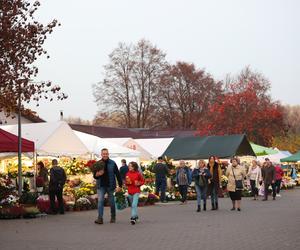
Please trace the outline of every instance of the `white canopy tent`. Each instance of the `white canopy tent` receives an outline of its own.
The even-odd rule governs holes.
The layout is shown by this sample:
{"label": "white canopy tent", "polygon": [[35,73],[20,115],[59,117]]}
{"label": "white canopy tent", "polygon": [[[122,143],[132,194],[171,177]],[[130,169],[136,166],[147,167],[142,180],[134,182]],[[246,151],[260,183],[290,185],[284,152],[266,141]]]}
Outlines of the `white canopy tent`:
{"label": "white canopy tent", "polygon": [[135,151],[139,151],[140,153],[140,159],[143,160],[150,160],[151,158],[151,154],[137,142],[138,141],[132,138],[108,138],[105,140],[107,140],[111,142],[119,145],[130,149]]}
{"label": "white canopy tent", "polygon": [[135,139],[135,140],[139,145],[150,153],[152,159],[155,159],[159,157],[163,154],[170,144],[172,142],[173,138],[155,138],[151,139]]}
{"label": "white canopy tent", "polygon": [[[84,144],[78,137],[71,128],[66,122],[61,121],[59,122],[50,122],[40,123],[22,124],[22,137],[35,142],[36,152],[39,156],[82,156],[89,154],[89,150]],[[16,135],[18,134],[18,129],[17,125],[9,125],[5,126],[1,126],[1,128],[7,131]]]}
{"label": "white canopy tent", "polygon": [[111,158],[116,161],[117,165],[120,166],[121,160],[121,159],[125,158],[128,162],[131,161],[135,161],[139,163],[139,159],[141,154],[139,151],[133,150],[130,149],[116,144],[107,139],[105,139],[92,135],[74,130],[75,133],[78,137],[84,144],[92,154],[97,156],[98,157],[100,156],[100,152],[102,148],[106,148],[110,151],[109,152]]}
{"label": "white canopy tent", "polygon": [[266,159],[264,158],[269,158],[272,163],[277,164],[281,164],[280,159],[287,157],[291,155],[291,153],[287,151],[281,151],[277,149],[274,150],[278,150],[278,153],[275,154],[262,156],[258,156],[257,159],[258,160],[263,162]]}

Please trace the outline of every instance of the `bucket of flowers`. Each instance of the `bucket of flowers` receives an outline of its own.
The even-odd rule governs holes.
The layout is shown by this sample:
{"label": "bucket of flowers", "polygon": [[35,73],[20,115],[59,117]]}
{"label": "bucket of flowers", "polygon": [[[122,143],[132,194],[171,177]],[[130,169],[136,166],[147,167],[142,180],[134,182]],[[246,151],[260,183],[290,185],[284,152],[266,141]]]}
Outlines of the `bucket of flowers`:
{"label": "bucket of flowers", "polygon": [[156,195],[152,193],[149,193],[148,198],[146,204],[149,205],[154,205],[155,203],[159,201],[159,197]]}
{"label": "bucket of flowers", "polygon": [[0,219],[14,219],[21,218],[24,212],[23,207],[18,205],[18,200],[17,196],[11,194],[6,197],[0,200]]}
{"label": "bucket of flowers", "polygon": [[142,207],[143,205],[144,207],[148,199],[148,194],[141,193],[141,195],[139,197],[138,206]]}
{"label": "bucket of flowers", "polygon": [[74,206],[77,210],[77,211],[79,210],[84,211],[82,210],[87,210],[91,207],[91,203],[88,198],[84,197],[82,197],[77,200],[76,201]]}
{"label": "bucket of flowers", "polygon": [[125,194],[125,192],[122,188],[122,190],[118,192],[115,192],[115,201],[116,207],[118,210],[122,210],[128,207],[128,202],[127,198]]}

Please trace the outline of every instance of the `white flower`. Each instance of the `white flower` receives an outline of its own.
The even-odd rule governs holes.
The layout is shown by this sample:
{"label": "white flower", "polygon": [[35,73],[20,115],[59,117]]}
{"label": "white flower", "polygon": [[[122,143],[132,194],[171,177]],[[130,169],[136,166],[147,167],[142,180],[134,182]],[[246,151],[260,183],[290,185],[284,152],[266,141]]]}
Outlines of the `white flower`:
{"label": "white flower", "polygon": [[178,187],[178,184],[175,184],[175,187]]}

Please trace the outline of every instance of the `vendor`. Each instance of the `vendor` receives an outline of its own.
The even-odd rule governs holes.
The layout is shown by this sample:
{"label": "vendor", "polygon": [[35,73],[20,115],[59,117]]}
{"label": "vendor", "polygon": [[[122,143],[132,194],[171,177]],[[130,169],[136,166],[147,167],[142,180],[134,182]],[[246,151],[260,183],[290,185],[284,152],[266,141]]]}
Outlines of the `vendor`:
{"label": "vendor", "polygon": [[47,169],[42,161],[41,161],[37,163],[37,174],[38,172],[37,176],[43,178],[45,185],[49,182],[48,174],[48,170]]}

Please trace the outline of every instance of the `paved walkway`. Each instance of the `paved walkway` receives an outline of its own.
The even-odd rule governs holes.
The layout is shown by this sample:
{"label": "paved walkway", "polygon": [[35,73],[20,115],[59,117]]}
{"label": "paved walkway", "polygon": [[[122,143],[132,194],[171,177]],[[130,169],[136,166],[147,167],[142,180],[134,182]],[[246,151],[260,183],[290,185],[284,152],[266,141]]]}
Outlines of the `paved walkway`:
{"label": "paved walkway", "polygon": [[261,250],[259,249],[271,250],[300,249],[300,189],[282,192],[282,197],[275,201],[253,201],[249,198],[243,199],[242,212],[229,211],[232,202],[228,199],[220,199],[220,211],[195,212],[196,206],[195,201],[181,207],[178,203],[162,204],[150,207],[140,208],[141,222],[135,226],[129,225],[129,209],[119,212],[116,224],[108,224],[109,214],[106,209],[105,225],[97,225],[93,223],[97,211],[75,212],[64,215],[52,216],[31,220],[16,220],[0,221],[0,250],[27,249],[83,249],[122,250],[127,249],[134,250],[139,249],[144,250],[153,249],[157,250],[161,249],[165,250],[170,249],[176,250],[193,249],[216,249],[221,250],[226,249]]}

